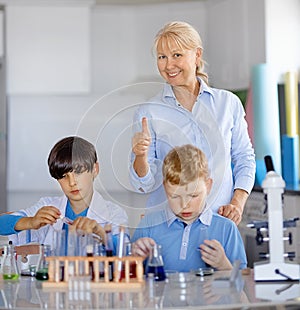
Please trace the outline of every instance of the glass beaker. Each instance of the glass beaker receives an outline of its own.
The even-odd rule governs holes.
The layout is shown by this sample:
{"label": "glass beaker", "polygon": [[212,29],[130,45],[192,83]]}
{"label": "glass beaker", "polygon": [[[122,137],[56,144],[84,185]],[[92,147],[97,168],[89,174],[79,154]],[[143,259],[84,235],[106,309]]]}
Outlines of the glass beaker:
{"label": "glass beaker", "polygon": [[51,249],[50,245],[45,245],[41,244],[40,247],[40,256],[37,267],[36,272],[36,279],[39,280],[47,280],[49,279],[48,272],[48,267],[49,263],[46,259],[47,256],[48,258],[51,254]]}
{"label": "glass beaker", "polygon": [[163,281],[167,278],[166,277],[164,269],[164,265],[161,252],[161,245],[159,245],[155,244],[152,249],[150,253],[148,264],[147,274],[153,274],[154,276],[154,280],[157,281]]}
{"label": "glass beaker", "polygon": [[54,230],[53,234],[53,238],[52,255],[55,256],[66,256],[67,252],[66,232],[66,231],[67,230]]}
{"label": "glass beaker", "polygon": [[11,240],[9,243],[6,249],[6,255],[3,261],[3,279],[6,280],[18,280],[19,278],[19,272],[17,266],[15,254],[15,250]]}

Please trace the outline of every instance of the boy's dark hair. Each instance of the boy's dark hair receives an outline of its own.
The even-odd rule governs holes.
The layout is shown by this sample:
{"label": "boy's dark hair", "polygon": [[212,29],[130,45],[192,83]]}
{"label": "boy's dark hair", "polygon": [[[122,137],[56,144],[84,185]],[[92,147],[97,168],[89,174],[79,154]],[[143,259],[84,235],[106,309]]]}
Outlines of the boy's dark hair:
{"label": "boy's dark hair", "polygon": [[79,173],[85,171],[91,172],[94,166],[97,161],[97,156],[95,148],[92,144],[84,139],[77,136],[70,136],[63,139],[56,143],[50,152],[48,159],[48,163],[49,171],[51,176],[56,179],[60,179],[67,173],[73,171]]}

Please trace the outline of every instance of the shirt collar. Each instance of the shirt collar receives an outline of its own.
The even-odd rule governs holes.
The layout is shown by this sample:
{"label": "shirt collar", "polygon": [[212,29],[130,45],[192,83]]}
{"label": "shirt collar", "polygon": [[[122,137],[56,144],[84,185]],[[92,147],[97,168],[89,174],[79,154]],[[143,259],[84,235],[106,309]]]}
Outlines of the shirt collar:
{"label": "shirt collar", "polygon": [[203,92],[207,92],[212,95],[213,94],[212,91],[211,87],[208,86],[204,80],[199,77],[196,78],[200,81],[200,87],[199,94],[198,96],[202,94]]}
{"label": "shirt collar", "polygon": [[[172,87],[169,83],[165,83],[163,90],[163,98],[173,98],[175,101],[176,103],[176,98]],[[210,87],[205,83],[205,81],[198,76],[197,77],[197,78],[200,83],[200,87],[198,97],[204,92],[207,92],[212,95],[212,91]]]}
{"label": "shirt collar", "polygon": [[175,215],[168,205],[167,205],[165,209],[167,223],[168,227],[177,219],[176,215]]}
{"label": "shirt collar", "polygon": [[[203,212],[199,215],[198,220],[204,224],[205,225],[210,226],[212,219],[213,212],[212,211],[208,206],[209,205],[206,205]],[[175,221],[177,220],[180,221],[170,208],[168,205],[165,210],[166,218],[167,223],[168,227]]]}

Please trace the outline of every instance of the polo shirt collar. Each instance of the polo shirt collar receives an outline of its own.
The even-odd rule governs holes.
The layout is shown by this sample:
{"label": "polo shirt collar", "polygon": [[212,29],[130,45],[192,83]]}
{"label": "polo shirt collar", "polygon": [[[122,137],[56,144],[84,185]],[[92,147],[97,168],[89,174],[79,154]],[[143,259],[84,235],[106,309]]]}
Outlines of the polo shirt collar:
{"label": "polo shirt collar", "polygon": [[[206,205],[203,212],[199,215],[198,220],[207,226],[210,226],[212,219],[213,212],[212,211],[208,206],[209,205]],[[169,228],[170,227],[172,223],[176,221],[176,220],[181,221],[181,220],[177,218],[177,217],[170,208],[168,205],[165,210],[167,224]]]}

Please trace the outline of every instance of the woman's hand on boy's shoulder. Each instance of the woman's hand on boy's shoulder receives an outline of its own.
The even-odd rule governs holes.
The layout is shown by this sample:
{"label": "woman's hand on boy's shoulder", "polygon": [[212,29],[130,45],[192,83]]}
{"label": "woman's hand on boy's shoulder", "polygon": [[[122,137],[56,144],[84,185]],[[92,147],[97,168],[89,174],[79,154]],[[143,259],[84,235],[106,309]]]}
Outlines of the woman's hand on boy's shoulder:
{"label": "woman's hand on boy's shoulder", "polygon": [[228,205],[221,206],[218,211],[218,215],[219,214],[231,220],[237,225],[241,222],[242,218],[242,214],[243,210],[239,206],[231,204],[226,204]]}
{"label": "woman's hand on boy's shoulder", "polygon": [[234,190],[234,193],[232,198],[229,204],[220,207],[218,211],[218,215],[219,214],[230,219],[237,224],[238,226],[241,221],[244,208],[245,205],[249,195],[245,190],[238,188]]}
{"label": "woman's hand on boy's shoulder", "polygon": [[152,248],[156,243],[155,242],[152,238],[144,237],[142,238],[140,238],[133,243],[132,248],[132,254],[135,256],[140,256],[145,257],[149,256],[150,252]]}

